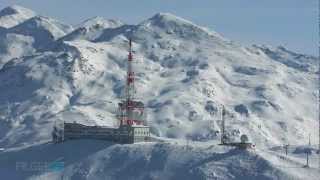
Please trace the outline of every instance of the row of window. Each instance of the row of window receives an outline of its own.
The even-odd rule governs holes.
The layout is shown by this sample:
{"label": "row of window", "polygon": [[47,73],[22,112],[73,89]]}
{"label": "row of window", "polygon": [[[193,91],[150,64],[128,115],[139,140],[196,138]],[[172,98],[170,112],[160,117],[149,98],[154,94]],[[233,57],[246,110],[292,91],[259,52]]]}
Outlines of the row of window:
{"label": "row of window", "polygon": [[140,129],[135,129],[135,135],[149,135],[149,133],[148,129],[142,128],[138,128]]}

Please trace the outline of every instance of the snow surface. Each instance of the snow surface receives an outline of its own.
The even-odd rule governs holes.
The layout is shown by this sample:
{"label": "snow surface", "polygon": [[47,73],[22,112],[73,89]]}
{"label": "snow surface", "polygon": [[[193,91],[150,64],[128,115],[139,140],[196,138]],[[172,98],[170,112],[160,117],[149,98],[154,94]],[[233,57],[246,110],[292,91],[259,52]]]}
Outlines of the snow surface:
{"label": "snow surface", "polygon": [[[233,179],[244,180],[257,179],[261,180],[286,179],[301,179],[316,180],[319,175],[318,169],[313,167],[309,168],[303,168],[304,164],[303,159],[291,152],[288,156],[281,154],[275,150],[266,149],[245,151],[228,147],[219,146],[212,142],[202,143],[193,142],[188,145],[182,141],[170,141],[170,143],[144,143],[129,145],[122,145],[109,143],[104,141],[88,140],[76,140],[58,144],[45,143],[35,145],[21,149],[6,151],[0,154],[0,164],[1,166],[0,173],[8,179],[72,179],[76,180],[89,179],[99,179],[122,180],[133,179],[137,180],[152,179],[184,179],[189,180],[200,179],[218,179],[226,180]],[[312,154],[310,165],[315,166],[315,159],[318,154]],[[60,163],[61,170],[55,163]]]}
{"label": "snow surface", "polygon": [[15,5],[13,6],[7,7],[0,11],[0,27],[9,28],[10,28],[19,24],[30,18],[34,17],[36,14],[32,11],[23,7]]}
{"label": "snow surface", "polygon": [[60,41],[69,41],[82,39],[90,41],[93,41],[102,34],[104,30],[111,28],[116,28],[121,26],[124,25],[121,21],[117,20],[113,20],[111,19],[109,20],[102,17],[95,17],[89,19],[78,25],[76,29],[72,32],[60,39]]}
{"label": "snow surface", "polygon": [[[75,28],[48,17],[34,16],[9,28],[0,28],[0,146],[0,167],[5,167],[0,172],[10,179],[40,178],[61,180],[61,176],[71,179],[99,179],[105,177],[112,179],[250,179],[315,179],[319,175],[314,162],[310,168],[303,168],[305,156],[292,153],[286,158],[276,147],[288,144],[299,149],[307,143],[310,133],[312,145],[318,143],[317,123],[318,101],[318,59],[312,56],[295,53],[283,47],[273,47],[262,45],[244,46],[223,37],[218,33],[168,13],[160,13],[136,25],[128,25],[116,20],[106,20],[97,16],[80,24]],[[148,119],[153,136],[164,138],[169,144],[144,143],[131,145],[115,145],[99,141],[77,141],[56,145],[48,144],[54,123],[58,121],[76,121],[86,124],[94,125],[117,126],[118,122],[115,117],[117,105],[123,93],[129,36],[133,39],[136,75],[137,96],[147,105]],[[249,152],[216,146],[220,137],[221,117],[221,105],[226,107],[226,124],[228,136],[236,142],[242,134],[247,134],[250,140],[258,146],[256,152]],[[53,161],[63,157],[66,166],[63,171],[55,172],[24,171],[15,169],[18,161],[37,162]],[[187,151],[184,139],[190,139],[192,148]],[[0,19],[0,24],[6,22]]]}

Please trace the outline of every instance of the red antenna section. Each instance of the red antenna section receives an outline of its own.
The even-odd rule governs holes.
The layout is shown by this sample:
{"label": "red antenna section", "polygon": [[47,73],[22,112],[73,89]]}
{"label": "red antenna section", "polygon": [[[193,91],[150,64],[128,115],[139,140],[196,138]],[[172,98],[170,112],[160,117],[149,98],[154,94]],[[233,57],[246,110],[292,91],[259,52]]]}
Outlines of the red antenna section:
{"label": "red antenna section", "polygon": [[129,51],[127,63],[127,72],[125,92],[125,100],[123,100],[120,104],[119,102],[120,121],[120,125],[145,125],[144,105],[141,101],[137,101],[135,98],[135,74],[134,72],[132,63],[134,59],[133,56],[132,45],[132,41],[133,40],[129,39]]}
{"label": "red antenna section", "polygon": [[128,56],[127,71],[127,75],[126,94],[126,98],[128,102],[132,100],[134,97],[135,92],[134,81],[135,80],[134,75],[132,64],[133,59],[132,46],[132,41],[133,40],[129,39],[129,52]]}

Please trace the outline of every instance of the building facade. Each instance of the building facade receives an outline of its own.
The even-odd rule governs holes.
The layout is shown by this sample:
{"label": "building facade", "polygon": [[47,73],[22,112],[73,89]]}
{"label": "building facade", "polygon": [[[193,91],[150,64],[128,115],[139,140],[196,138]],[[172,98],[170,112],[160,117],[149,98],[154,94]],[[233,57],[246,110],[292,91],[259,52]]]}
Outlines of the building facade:
{"label": "building facade", "polygon": [[52,133],[53,142],[58,143],[68,140],[81,139],[94,139],[110,141],[111,142],[128,144],[132,143],[141,142],[145,142],[150,141],[150,134],[149,127],[142,125],[122,125],[118,128],[114,128],[103,126],[88,126],[74,122],[72,123],[67,123],[63,122],[63,128],[55,127]]}

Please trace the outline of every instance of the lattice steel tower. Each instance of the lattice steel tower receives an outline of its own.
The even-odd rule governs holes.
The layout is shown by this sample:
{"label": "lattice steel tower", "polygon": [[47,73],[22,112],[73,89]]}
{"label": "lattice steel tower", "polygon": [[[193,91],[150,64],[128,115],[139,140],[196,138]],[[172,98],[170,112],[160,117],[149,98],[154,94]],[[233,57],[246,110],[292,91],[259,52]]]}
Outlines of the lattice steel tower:
{"label": "lattice steel tower", "polygon": [[125,96],[124,100],[120,103],[119,104],[119,111],[120,125],[146,125],[145,120],[144,105],[141,101],[137,101],[135,95],[136,91],[135,86],[135,74],[133,68],[133,64],[132,64],[134,59],[133,56],[132,45],[132,41],[133,40],[129,39],[129,51],[127,63],[127,72],[126,79],[125,92]]}

